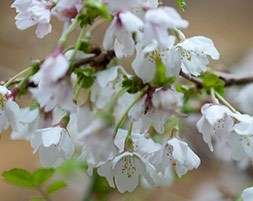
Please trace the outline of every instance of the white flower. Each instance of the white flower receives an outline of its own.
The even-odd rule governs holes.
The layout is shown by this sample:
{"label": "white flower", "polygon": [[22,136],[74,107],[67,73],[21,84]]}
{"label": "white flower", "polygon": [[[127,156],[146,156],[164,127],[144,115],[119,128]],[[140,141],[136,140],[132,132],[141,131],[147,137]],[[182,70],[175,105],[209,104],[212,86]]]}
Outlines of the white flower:
{"label": "white flower", "polygon": [[133,192],[137,187],[139,183],[140,177],[140,176],[145,178],[149,185],[153,185],[155,183],[154,182],[150,175],[150,169],[152,169],[152,167],[146,160],[136,153],[128,152],[123,152],[123,153],[114,158],[114,159],[99,167],[97,171],[100,176],[105,176],[110,186],[114,188],[115,188],[115,185],[119,191],[119,192],[123,193],[127,191],[129,192]]}
{"label": "white flower", "polygon": [[[175,166],[176,173],[177,173],[179,177],[180,177],[185,174],[188,170],[190,170],[198,168],[200,164],[200,160],[198,156],[189,148],[188,144],[175,138],[174,138],[170,140],[169,140],[158,152],[153,155],[151,159],[151,163],[154,164],[155,166],[159,170],[164,174],[167,170],[168,166]],[[153,163],[152,162],[153,159]]]}
{"label": "white flower", "polygon": [[115,122],[119,122],[120,119],[126,110],[128,109],[135,99],[137,95],[138,94],[133,94],[125,93],[120,97],[118,98],[117,103],[114,108],[113,114],[115,118]]}
{"label": "white flower", "polygon": [[212,139],[212,135],[219,138],[223,138],[227,136],[225,135],[229,133],[232,131],[232,127],[234,123],[233,118],[234,114],[225,106],[221,105],[206,104],[201,108],[201,112],[203,116],[201,118],[197,123],[197,127],[199,132],[203,135],[203,139],[208,145],[210,150],[213,151]]}
{"label": "white flower", "polygon": [[76,110],[76,106],[73,101],[73,96],[71,84],[69,80],[67,79],[58,80],[60,81],[44,84],[39,84],[37,88],[31,88],[29,89],[33,96],[34,97],[36,98],[40,105],[44,110],[46,112],[51,111],[56,107],[58,106],[63,109],[67,111],[74,111]]}
{"label": "white flower", "polygon": [[233,159],[238,161],[243,159],[245,153],[253,161],[253,118],[246,114],[234,113],[224,106],[220,105],[215,105],[207,104],[202,107],[202,111],[201,111],[203,115],[197,124],[198,131],[202,133],[204,141],[208,144],[211,151],[215,150],[214,149],[212,143],[212,136],[216,142],[216,148],[223,144],[229,147]]}
{"label": "white flower", "polygon": [[144,31],[142,39],[142,44],[145,46],[154,40],[156,40],[157,41],[160,48],[165,48],[165,49],[169,46],[169,42],[170,41],[166,40],[168,37],[168,29],[179,28],[185,28],[189,25],[187,21],[182,19],[181,17],[175,9],[171,7],[160,7],[158,8],[150,9],[146,11],[145,18]]}
{"label": "white flower", "polygon": [[178,43],[175,47],[171,49],[168,56],[169,56],[168,61],[168,63],[169,61],[171,66],[176,66],[180,69],[181,65],[178,64],[182,61],[182,69],[185,73],[195,75],[193,76],[198,76],[201,72],[205,72],[208,64],[209,64],[209,61],[207,55],[211,56],[211,58],[216,60],[219,59],[219,53],[215,47],[211,39],[201,36],[197,36],[190,38],[186,39],[182,42]]}
{"label": "white flower", "polygon": [[88,165],[89,165],[88,172],[89,175],[92,175],[93,168],[98,167],[104,164],[108,161],[112,159],[118,154],[118,150],[117,149],[113,143],[114,131],[112,128],[107,128],[105,124],[105,123],[100,120],[95,120],[81,133],[82,137],[80,137],[80,143],[81,141],[83,145],[82,147],[82,151],[80,156],[79,159],[87,161]]}
{"label": "white flower", "polygon": [[56,49],[43,63],[40,67],[39,71],[31,78],[31,81],[38,85],[37,88],[31,88],[29,89],[32,94],[38,101],[41,107],[44,107],[45,112],[51,111],[57,106],[58,106],[67,111],[74,111],[76,108],[73,102],[73,98],[72,87],[70,82],[65,76],[69,68],[69,63],[66,57],[62,54],[60,49]]}
{"label": "white flower", "polygon": [[69,68],[69,63],[66,57],[61,53],[52,53],[42,64],[40,67],[39,71],[32,77],[32,81],[36,83],[37,84],[46,84],[50,83],[55,82],[64,77],[67,72]]}
{"label": "white flower", "polygon": [[51,32],[51,26],[50,22],[51,18],[51,14],[50,10],[53,6],[55,2],[53,0],[47,1],[49,0],[16,0],[12,5],[11,7],[16,9],[18,13],[16,17],[15,16],[16,21],[16,25],[18,29],[23,30],[28,28],[37,24],[37,28],[36,31],[37,37],[41,38]]}
{"label": "white flower", "polygon": [[107,103],[111,100],[112,96],[116,93],[121,89],[121,82],[123,79],[123,75],[126,74],[122,67],[118,66],[116,66],[96,73],[96,79],[94,83],[91,88],[91,93],[90,100],[95,104],[98,109],[101,109],[105,107]]}
{"label": "white flower", "polygon": [[71,139],[66,129],[65,129],[58,126],[57,127],[53,127],[41,129],[36,130],[32,135],[31,138],[31,144],[34,150],[34,153],[38,151],[39,150],[40,157],[41,163],[44,166],[50,166],[55,167],[59,165],[66,160],[69,160],[72,156],[74,152],[74,147]]}
{"label": "white flower", "polygon": [[253,118],[250,116],[246,114],[235,114],[236,123],[233,127],[233,131],[231,135],[228,139],[232,149],[234,158],[236,160],[241,160],[245,152],[248,156],[253,162]]}
{"label": "white flower", "polygon": [[157,44],[154,40],[153,42],[146,46],[147,47],[142,48],[142,44],[140,43],[139,42],[136,46],[136,57],[133,62],[132,65],[134,71],[136,75],[142,79],[144,83],[147,83],[153,80],[155,76],[156,68],[156,59],[160,58],[161,56],[159,55],[161,55],[159,51],[156,51],[157,45]]}
{"label": "white flower", "polygon": [[72,1],[66,0],[60,0],[52,10],[52,14],[56,16],[61,20],[65,22],[70,22],[71,20],[72,19],[76,17],[82,5],[82,1],[80,0],[70,0]]}
{"label": "white flower", "polygon": [[117,57],[120,58],[132,55],[134,52],[135,46],[135,42],[133,36],[134,32],[135,33],[137,38],[140,33],[140,30],[143,26],[143,22],[136,16],[130,12],[128,11],[122,11],[117,14],[114,18],[111,24],[106,31],[103,43],[103,47],[108,50],[109,49],[114,49]]}
{"label": "white flower", "polygon": [[32,133],[38,128],[40,120],[39,111],[38,107],[37,109],[30,110],[32,109],[28,108],[22,108],[19,113],[18,116],[18,131],[12,131],[11,135],[11,139],[24,139],[29,140],[31,136]]}
{"label": "white flower", "polygon": [[253,199],[253,187],[248,187],[250,188],[246,188],[244,191],[243,189],[242,196],[243,201],[252,201]]}
{"label": "white flower", "polygon": [[[156,65],[158,60],[162,60],[161,61],[164,65],[166,69],[166,76],[178,76],[180,70],[178,70],[178,66],[177,66],[173,68],[168,60],[168,50],[162,50],[158,48],[158,44],[156,40],[153,40],[145,46],[143,48],[143,44],[141,40],[136,46],[136,57],[133,62],[132,66],[136,75],[142,79],[144,83],[146,83],[150,82],[154,79],[157,68]],[[168,48],[169,48],[173,47],[175,41],[175,37],[173,36],[169,36],[166,41],[168,42]]]}
{"label": "white flower", "polygon": [[149,129],[152,125],[158,133],[162,133],[165,131],[164,128],[170,116],[176,113],[178,109],[182,106],[183,97],[182,94],[177,92],[171,89],[164,90],[162,89],[157,91],[148,93],[139,101],[133,106],[129,112],[129,117],[136,121],[134,125],[134,130],[142,133]]}
{"label": "white flower", "polygon": [[9,127],[9,124],[13,130],[16,131],[18,130],[18,116],[20,109],[17,103],[11,100],[6,98],[6,96],[10,95],[12,93],[5,87],[0,85],[0,132],[1,132]]}
{"label": "white flower", "polygon": [[[151,187],[158,183],[158,177],[154,167],[148,162],[148,158],[155,152],[160,149],[161,145],[156,143],[151,139],[146,138],[142,135],[132,132],[131,134],[132,142],[128,142],[128,130],[119,129],[114,140],[114,145],[118,148],[119,154],[111,160],[100,166],[97,171],[100,176],[105,176],[110,186],[114,188],[116,186],[119,191],[123,193],[127,191],[132,192],[136,189],[138,185],[140,180],[144,180],[147,187]],[[131,148],[131,151],[127,150]]]}

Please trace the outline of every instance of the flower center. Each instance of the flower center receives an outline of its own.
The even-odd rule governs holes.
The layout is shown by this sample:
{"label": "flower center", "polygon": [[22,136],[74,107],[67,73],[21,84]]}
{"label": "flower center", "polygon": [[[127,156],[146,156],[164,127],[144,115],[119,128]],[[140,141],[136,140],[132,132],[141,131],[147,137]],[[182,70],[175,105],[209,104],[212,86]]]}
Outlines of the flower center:
{"label": "flower center", "polygon": [[124,157],[123,161],[122,170],[122,174],[126,174],[128,178],[131,178],[132,176],[136,171],[137,170],[133,163],[134,163],[133,161],[133,157],[127,156],[125,157]]}

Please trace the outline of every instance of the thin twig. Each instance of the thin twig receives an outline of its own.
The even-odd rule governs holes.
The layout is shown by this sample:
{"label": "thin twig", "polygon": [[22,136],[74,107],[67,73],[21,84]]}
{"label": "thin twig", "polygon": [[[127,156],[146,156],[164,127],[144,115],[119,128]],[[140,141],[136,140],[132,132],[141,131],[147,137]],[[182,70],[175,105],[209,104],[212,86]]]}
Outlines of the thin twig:
{"label": "thin twig", "polygon": [[186,79],[194,83],[195,83],[197,88],[202,88],[203,86],[203,84],[201,80],[195,77],[185,73],[182,71],[180,71],[180,76],[181,76]]}
{"label": "thin twig", "polygon": [[225,82],[225,85],[226,87],[234,85],[241,85],[248,84],[253,82],[253,74],[251,73],[252,74],[242,75],[237,75],[229,73],[221,72],[213,70],[212,69],[211,73],[217,76]]}

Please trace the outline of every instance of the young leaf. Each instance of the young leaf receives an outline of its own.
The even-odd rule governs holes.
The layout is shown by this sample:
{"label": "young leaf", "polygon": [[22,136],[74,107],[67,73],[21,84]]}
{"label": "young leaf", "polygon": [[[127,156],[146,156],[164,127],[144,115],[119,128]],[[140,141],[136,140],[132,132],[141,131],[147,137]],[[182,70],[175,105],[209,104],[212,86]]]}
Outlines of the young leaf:
{"label": "young leaf", "polygon": [[186,0],[177,0],[178,5],[179,5],[183,12],[185,12],[187,5],[185,1]]}
{"label": "young leaf", "polygon": [[7,171],[6,171],[1,175],[3,176],[5,181],[15,185],[24,187],[33,188],[34,186],[33,182],[33,178],[32,174],[27,171],[23,169],[14,168],[14,169]]}
{"label": "young leaf", "polygon": [[203,84],[204,88],[208,90],[212,88],[216,90],[216,91],[222,95],[223,93],[224,95],[224,88],[225,84],[223,80],[222,80],[218,77],[217,76],[212,74],[206,73],[205,75],[204,73]]}
{"label": "young leaf", "polygon": [[54,172],[54,169],[52,168],[48,168],[50,169],[44,168],[46,169],[40,169],[36,170],[33,174],[33,179],[34,183],[38,186],[40,186],[49,180],[52,176]]}
{"label": "young leaf", "polygon": [[47,189],[47,193],[48,195],[54,193],[54,192],[66,187],[67,187],[67,184],[63,181],[55,181],[50,185],[49,185]]}

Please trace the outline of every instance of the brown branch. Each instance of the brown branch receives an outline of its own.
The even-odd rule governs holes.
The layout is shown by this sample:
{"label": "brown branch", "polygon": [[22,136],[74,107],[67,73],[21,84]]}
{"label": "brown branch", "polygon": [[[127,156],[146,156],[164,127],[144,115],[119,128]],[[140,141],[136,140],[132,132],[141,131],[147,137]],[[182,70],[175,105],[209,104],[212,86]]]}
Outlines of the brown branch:
{"label": "brown branch", "polygon": [[180,76],[181,76],[186,79],[192,82],[196,85],[196,87],[200,89],[200,88],[204,87],[203,86],[202,80],[199,79],[195,77],[185,73],[182,71],[180,71]]}
{"label": "brown branch", "polygon": [[88,64],[93,67],[100,67],[105,68],[110,61],[115,57],[115,55],[114,51],[108,51],[106,52],[100,52],[100,53],[88,58],[81,59],[77,61],[72,65],[75,67],[79,67],[84,65],[88,65]]}
{"label": "brown branch", "polygon": [[241,85],[248,84],[253,82],[253,74],[251,73],[247,75],[238,75],[222,72],[212,70],[211,73],[217,76],[225,82],[225,85],[226,87],[234,85]]}

